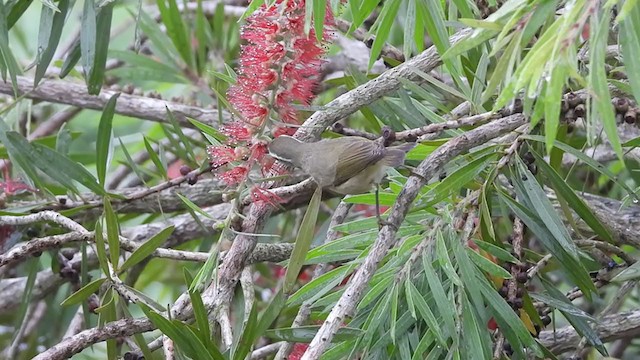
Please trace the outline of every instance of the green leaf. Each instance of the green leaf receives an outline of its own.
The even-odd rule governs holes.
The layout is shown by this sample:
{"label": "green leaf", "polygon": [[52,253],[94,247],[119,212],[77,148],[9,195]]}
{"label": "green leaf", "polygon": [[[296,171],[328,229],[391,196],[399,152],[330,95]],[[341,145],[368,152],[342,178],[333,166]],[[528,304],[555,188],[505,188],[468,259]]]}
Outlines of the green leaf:
{"label": "green leaf", "polygon": [[[10,8],[6,17],[7,21],[7,29],[11,29],[33,2],[33,0],[19,0],[13,4]],[[7,12],[8,8],[3,11]],[[8,6],[8,3],[3,6]]]}
{"label": "green leaf", "polygon": [[444,328],[451,334],[455,334],[455,325],[454,321],[455,317],[453,310],[455,307],[451,300],[447,297],[443,286],[438,275],[437,276],[432,266],[431,260],[424,256],[422,258],[423,268],[427,282],[431,291],[431,293],[442,318]]}
{"label": "green leaf", "polygon": [[291,306],[295,306],[305,302],[311,303],[334,289],[352,272],[356,265],[352,265],[350,266],[340,266],[333,269],[305,284],[287,299],[287,305]]}
{"label": "green leaf", "polygon": [[208,348],[200,341],[200,337],[196,335],[192,328],[182,322],[175,320],[169,320],[142,304],[141,308],[145,314],[161,332],[173,340],[178,349],[184,352],[188,356],[193,359],[214,360],[225,360],[225,358],[216,347]]}
{"label": "green leaf", "polygon": [[64,156],[47,147],[37,143],[30,144],[26,139],[16,132],[11,131],[5,134],[7,142],[5,144],[11,152],[12,150],[20,152],[20,158],[24,158],[45,173],[72,191],[78,193],[73,181],[77,181],[96,193],[102,195],[105,193],[103,188],[98,184],[96,180],[84,167]]}
{"label": "green leaf", "polygon": [[114,212],[108,197],[104,197],[104,213],[106,226],[108,245],[109,243],[109,250],[112,266],[113,264],[114,269],[118,269],[119,258],[120,254],[120,247],[119,236],[120,232],[119,227],[117,216]]}
{"label": "green leaf", "polygon": [[72,294],[61,302],[61,306],[68,306],[80,303],[86,299],[92,294],[98,291],[101,286],[107,279],[105,278],[99,278],[87,284],[77,291]]}
{"label": "green leaf", "polygon": [[437,321],[437,320],[423,296],[411,281],[407,280],[405,283],[405,290],[407,299],[410,299],[411,303],[417,308],[422,318],[426,323],[430,332],[434,334],[439,343],[443,346],[446,346],[446,340],[442,331],[441,323]]}
{"label": "green leaf", "polygon": [[80,40],[78,39],[73,45],[71,49],[61,67],[60,72],[60,78],[65,78],[74,68],[77,63],[81,57],[81,49]]}
{"label": "green leaf", "polygon": [[61,38],[62,31],[66,21],[67,14],[71,9],[75,3],[68,0],[60,0],[58,3],[58,11],[48,7],[43,7],[40,19],[40,25],[38,37],[38,46],[37,63],[34,78],[34,88],[38,85],[43,77],[54,55]]}
{"label": "green leaf", "polygon": [[88,93],[92,95],[98,95],[101,91],[104,80],[105,67],[108,53],[108,48],[110,41],[112,16],[114,3],[110,2],[102,7],[97,15],[96,24],[95,53],[93,66],[92,66],[88,75],[87,82]]}
{"label": "green leaf", "polygon": [[215,145],[221,145],[221,142],[224,142],[227,138],[226,136],[216,129],[208,125],[196,120],[192,119],[187,119],[197,128],[205,134],[210,136],[218,141],[218,144],[212,144]]}
{"label": "green leaf", "polygon": [[[293,328],[283,328],[268,330],[263,334],[264,336],[274,340],[302,343],[309,343],[314,337],[320,327],[313,325],[311,326],[305,326]],[[363,331],[359,329],[346,327],[340,327],[331,342],[338,342],[350,340],[362,335]]]}
{"label": "green leaf", "polygon": [[[572,241],[567,236],[565,228],[558,226],[557,221],[559,221],[558,217],[553,208],[546,210],[550,206],[549,201],[543,191],[538,186],[528,185],[526,189],[522,189],[522,181],[515,176],[512,180],[516,186],[519,198],[524,200],[529,198],[528,191],[535,197],[542,197],[536,199],[535,203],[528,203],[524,205],[517,203],[509,196],[498,191],[499,196],[511,209],[527,226],[538,238],[541,244],[551,253],[556,257],[561,265],[571,278],[583,291],[588,298],[595,289],[594,286],[583,264],[579,261],[577,249]],[[537,185],[532,175],[529,173],[528,177],[525,183],[533,182]],[[551,213],[543,214],[541,218],[540,213],[550,211]],[[530,211],[535,211],[536,216]],[[550,228],[554,229],[554,233]]]}
{"label": "green leaf", "polygon": [[315,228],[321,200],[322,196],[322,190],[319,186],[315,191],[311,199],[301,224],[295,241],[295,245],[288,264],[283,287],[284,294],[289,294],[293,289],[306,256],[314,237]]}
{"label": "green leaf", "polygon": [[13,144],[9,139],[7,135],[12,132],[1,117],[0,120],[0,141],[6,148],[9,156],[13,165],[18,165],[29,179],[35,184],[38,189],[45,189],[45,186],[32,162],[22,148],[23,143]]}
{"label": "green leaf", "polygon": [[636,100],[640,99],[640,61],[637,60],[640,59],[640,32],[638,28],[640,21],[640,6],[628,7],[633,3],[638,1],[626,0],[623,5],[623,11],[620,12],[618,20],[620,20],[619,37],[619,42],[622,52],[625,68],[634,96]]}
{"label": "green leaf", "polygon": [[481,249],[489,253],[497,258],[506,262],[510,262],[515,264],[519,264],[519,260],[514,257],[511,253],[506,250],[502,248],[487,242],[477,239],[473,239],[474,243]]}
{"label": "green leaf", "polygon": [[505,269],[489,260],[472,249],[468,249],[469,256],[474,263],[481,269],[487,273],[492,276],[496,276],[501,277],[507,279],[511,279],[511,274]]}
{"label": "green leaf", "polygon": [[173,225],[162,230],[150,238],[146,241],[132,253],[122,265],[119,269],[120,273],[121,272],[125,271],[149,256],[168,239],[175,229]]}
{"label": "green leaf", "polygon": [[111,279],[111,274],[109,270],[108,264],[109,260],[108,260],[105,242],[102,227],[102,221],[98,220],[95,227],[95,232],[96,250],[99,263],[101,268],[103,272],[107,278]]}
{"label": "green leaf", "polygon": [[313,10],[313,22],[314,28],[316,35],[316,39],[319,43],[323,43],[323,39],[325,16],[326,12],[327,0],[312,0]]}
{"label": "green leaf", "polygon": [[162,23],[166,26],[166,32],[169,37],[180,54],[184,62],[189,68],[193,68],[194,64],[190,38],[185,23],[183,22],[182,15],[175,0],[157,0],[158,7],[162,19]]}
{"label": "green leaf", "polygon": [[[634,191],[627,185],[623,182],[619,181],[614,173],[606,167],[591,158],[581,151],[562,142],[556,140],[553,146],[576,157],[582,162],[603,175],[606,176],[615,183],[620,186],[632,196],[637,197]],[[544,138],[538,135],[522,135],[523,139],[536,141],[544,143]]]}
{"label": "green leaf", "polygon": [[191,145],[192,140],[187,137],[183,132],[175,117],[171,111],[166,107],[165,107],[168,119],[171,124],[181,143],[186,149],[189,156],[183,160],[187,160],[193,164],[197,164],[196,158],[193,149]]}
{"label": "green leaf", "polygon": [[18,95],[17,75],[23,73],[20,66],[13,55],[9,42],[9,37],[8,32],[9,28],[4,20],[6,17],[6,9],[3,1],[0,5],[0,17],[4,21],[0,21],[0,71],[3,81],[6,81],[6,73],[8,69],[11,80],[14,94]]}
{"label": "green leaf", "polygon": [[588,225],[603,239],[609,242],[613,242],[614,241],[609,230],[600,221],[592,211],[589,205],[585,203],[554,169],[539,155],[535,151],[531,151],[535,158],[537,166],[540,170],[551,183],[557,196],[564,198],[570,206],[585,222]]}
{"label": "green leaf", "polygon": [[[112,122],[117,100],[121,93],[117,93],[112,96],[104,107],[98,129],[96,144],[96,165],[98,177],[98,180],[101,186],[104,188],[107,169],[109,164],[112,152]],[[92,2],[91,0],[87,0],[86,2]]]}
{"label": "green leaf", "polygon": [[[555,285],[550,284],[546,279],[542,279],[542,283],[544,287],[549,295],[549,297],[543,297],[545,301],[549,301],[553,303],[551,306],[559,306],[562,308],[558,308],[569,322],[576,330],[578,334],[585,338],[590,345],[594,347],[604,356],[608,356],[607,350],[595,330],[590,327],[585,316],[582,312],[578,309],[566,298],[562,292],[555,288]],[[539,297],[544,295],[538,294],[531,294],[533,298],[534,295]],[[557,300],[553,302],[552,297]],[[564,306],[560,304],[564,302]]]}
{"label": "green leaf", "polygon": [[597,322],[597,320],[587,313],[566,300],[558,299],[554,297],[539,293],[533,293],[529,292],[529,294],[532,298],[536,300],[544,303],[567,314],[569,314],[580,317],[592,322]]}
{"label": "green leaf", "polygon": [[[197,334],[200,338],[203,344],[207,345],[207,348],[211,346],[215,347],[212,341],[210,327],[209,328],[208,312],[205,307],[203,302],[202,297],[200,292],[196,290],[192,291],[189,291],[189,296],[191,300],[194,315],[198,329],[199,330]],[[188,286],[193,280],[190,279],[186,282]],[[188,273],[185,267],[184,270],[185,275]]]}
{"label": "green leaf", "polygon": [[240,337],[233,347],[232,352],[233,356],[232,357],[233,360],[244,360],[250,352],[254,341],[263,334],[257,332],[257,327],[258,323],[257,316],[257,304],[255,301],[247,318],[247,319],[241,331]]}
{"label": "green leaf", "polygon": [[85,78],[88,78],[91,73],[94,64],[96,52],[96,24],[97,20],[95,2],[94,0],[86,0],[84,3],[81,22],[80,43],[80,50],[83,69]]}
{"label": "green leaf", "polygon": [[157,170],[160,175],[167,181],[169,180],[166,168],[165,167],[150,143],[149,142],[146,136],[144,136],[143,139],[144,145],[150,158],[156,167]]}
{"label": "green leaf", "polygon": [[[27,312],[32,300],[33,290],[37,276],[39,268],[39,262],[37,258],[33,258],[28,261],[28,267],[29,271],[22,295],[21,302],[16,315],[15,320],[14,328],[19,329],[22,327],[23,323],[26,319]],[[20,332],[16,330],[13,336],[13,341],[17,341],[16,337]]]}
{"label": "green leaf", "polygon": [[623,282],[633,280],[640,278],[640,262],[637,262],[626,268],[616,275],[609,281],[613,282]]}
{"label": "green leaf", "polygon": [[371,68],[380,55],[381,51],[390,35],[391,29],[396,18],[400,5],[402,1],[397,0],[393,1],[386,1],[381,11],[379,16],[372,27],[377,29],[375,39],[373,44],[371,47],[371,51],[369,63],[369,68]]}
{"label": "green leaf", "polygon": [[182,195],[178,193],[176,193],[176,194],[185,205],[192,210],[197,213],[208,219],[213,219],[213,217],[208,213],[201,208],[190,200]]}
{"label": "green leaf", "polygon": [[462,166],[452,173],[447,175],[444,179],[426,193],[419,201],[417,205],[420,208],[426,208],[436,204],[452,194],[460,190],[463,186],[472,181],[486,168],[488,163],[492,161],[497,157],[497,152],[491,151]]}
{"label": "green leaf", "polygon": [[[597,113],[601,119],[607,138],[624,167],[624,157],[616,123],[615,116],[607,81],[607,77],[605,67],[605,56],[608,38],[610,22],[610,15],[608,10],[604,10],[603,13],[599,14],[600,20],[596,27],[596,13],[592,17],[589,43],[592,50],[589,52],[590,58],[589,84],[592,89],[594,96],[591,103],[593,109],[592,113]],[[637,59],[626,59],[625,63],[637,62]]]}
{"label": "green leaf", "polygon": [[[119,50],[109,50],[109,57],[123,61],[128,65],[133,72],[137,71],[148,72],[156,74],[158,75],[152,77],[158,81],[180,83],[188,83],[188,81],[181,72],[179,68],[165,64],[153,58],[135,53],[129,50],[125,51]],[[151,76],[145,77],[151,80]]]}
{"label": "green leaf", "polygon": [[257,334],[263,334],[273,323],[277,319],[285,305],[285,297],[281,288],[271,300],[266,308],[261,315],[255,330]]}

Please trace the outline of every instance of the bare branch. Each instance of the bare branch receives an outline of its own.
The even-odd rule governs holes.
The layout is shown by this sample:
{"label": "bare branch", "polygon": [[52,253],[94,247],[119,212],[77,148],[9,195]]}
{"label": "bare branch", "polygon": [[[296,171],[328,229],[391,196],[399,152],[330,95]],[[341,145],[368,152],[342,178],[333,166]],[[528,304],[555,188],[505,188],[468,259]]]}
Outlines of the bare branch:
{"label": "bare branch", "polygon": [[[201,108],[148,97],[125,94],[121,94],[118,99],[115,111],[117,114],[154,121],[168,123],[167,108],[175,115],[177,121],[183,126],[193,127],[186,117],[195,119],[212,125],[218,121],[218,110]],[[33,79],[27,77],[19,76],[17,79],[18,93],[26,98],[70,105],[85,109],[102,110],[109,99],[118,92],[110,90],[103,89],[99,96],[87,95],[86,85],[63,80],[44,79],[34,90],[33,85]],[[10,82],[0,82],[0,92],[9,95],[13,95],[13,90]],[[223,118],[229,121],[230,115],[223,112]]]}

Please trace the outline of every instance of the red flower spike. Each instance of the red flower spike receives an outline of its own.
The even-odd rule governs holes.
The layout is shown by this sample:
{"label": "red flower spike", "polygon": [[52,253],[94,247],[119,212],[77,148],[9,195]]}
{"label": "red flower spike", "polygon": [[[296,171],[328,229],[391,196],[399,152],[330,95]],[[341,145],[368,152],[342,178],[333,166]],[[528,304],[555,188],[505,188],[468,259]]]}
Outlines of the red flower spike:
{"label": "red flower spike", "polygon": [[309,345],[310,344],[302,343],[296,343],[293,347],[292,351],[289,356],[287,360],[297,360],[301,359],[307,349]]}
{"label": "red flower spike", "polygon": [[207,153],[209,157],[211,165],[215,168],[225,165],[230,162],[234,161],[236,159],[236,155],[234,149],[230,147],[226,146],[207,146]]}
{"label": "red flower spike", "polygon": [[272,192],[266,189],[261,188],[258,186],[254,186],[251,190],[251,197],[255,203],[259,203],[268,204],[274,207],[278,207],[279,203],[283,202],[284,200]]}
{"label": "red flower spike", "polygon": [[0,181],[0,189],[5,193],[10,196],[15,195],[23,191],[35,193],[39,190],[30,187],[26,184],[19,180],[15,180],[11,179],[10,172],[10,162],[5,160],[5,166],[2,170],[4,179],[4,181]]}
{"label": "red flower spike", "polygon": [[229,186],[233,186],[238,184],[245,178],[248,173],[248,168],[244,166],[237,166],[230,170],[223,173],[219,174],[219,178],[223,181]]}
{"label": "red flower spike", "polygon": [[252,136],[252,129],[250,129],[250,125],[240,122],[236,121],[236,122],[227,123],[222,127],[221,132],[229,138],[227,142],[233,144],[240,142],[245,142],[250,140]]}
{"label": "red flower spike", "polygon": [[[320,58],[325,52],[324,46],[316,41],[316,36],[313,30],[307,35],[304,30],[305,14],[305,0],[278,0],[270,7],[263,5],[249,17],[240,37],[248,43],[242,47],[237,82],[228,92],[229,101],[244,118],[256,126],[262,126],[268,113],[262,99],[272,99],[275,91],[275,104],[271,104],[282,122],[297,122],[297,112],[292,105],[296,102],[308,104],[314,96],[313,90],[319,78],[322,62]],[[325,28],[334,24],[332,12],[328,5],[325,18]],[[325,31],[322,37],[324,41],[330,40],[332,36],[329,31]]]}

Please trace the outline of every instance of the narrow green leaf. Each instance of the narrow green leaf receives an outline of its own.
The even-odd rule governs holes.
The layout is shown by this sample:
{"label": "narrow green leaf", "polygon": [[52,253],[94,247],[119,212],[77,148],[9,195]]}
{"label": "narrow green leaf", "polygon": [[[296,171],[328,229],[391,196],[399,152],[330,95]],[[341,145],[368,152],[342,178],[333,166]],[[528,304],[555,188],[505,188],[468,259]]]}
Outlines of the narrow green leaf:
{"label": "narrow green leaf", "polygon": [[89,78],[94,64],[96,49],[96,19],[97,21],[95,2],[94,0],[86,0],[84,3],[81,22],[82,31],[80,33],[80,48],[82,64],[85,78]]}
{"label": "narrow green leaf", "polygon": [[233,347],[232,355],[232,360],[244,360],[250,352],[254,341],[263,334],[257,332],[258,319],[257,318],[257,304],[254,302],[253,306],[241,331],[240,337]]}
{"label": "narrow green leaf", "polygon": [[111,274],[108,267],[108,262],[109,262],[106,250],[106,247],[104,239],[102,224],[101,220],[97,220],[95,228],[95,232],[96,250],[99,263],[102,270],[106,277],[110,279],[111,278]]}
{"label": "narrow green leaf", "polygon": [[423,268],[427,282],[431,291],[431,293],[442,318],[443,324],[446,330],[451,334],[455,334],[455,324],[454,322],[455,316],[453,312],[454,306],[451,301],[446,295],[445,291],[438,275],[437,276],[432,266],[431,261],[425,256],[422,257]]}
{"label": "narrow green leaf", "polygon": [[84,167],[77,163],[47,147],[37,143],[31,144],[23,137],[17,133],[12,131],[5,134],[7,142],[5,145],[16,151],[20,152],[21,158],[23,157],[42,171],[69,189],[77,193],[78,192],[73,182],[74,180],[80,183],[96,193],[101,195],[105,193],[103,188],[98,184],[96,180]]}
{"label": "narrow green leaf", "polygon": [[[632,196],[637,197],[634,191],[627,185],[623,182],[619,181],[614,173],[609,169],[588,156],[578,149],[556,140],[554,146],[574,156],[587,165],[601,174],[607,177],[615,183],[620,186]],[[545,143],[544,137],[537,135],[522,135],[523,139],[536,141]]]}
{"label": "narrow green leaf", "polygon": [[[112,152],[112,122],[117,100],[121,93],[117,93],[112,96],[104,107],[98,129],[96,144],[96,165],[98,177],[98,180],[101,186],[104,187],[106,175]],[[86,2],[92,2],[91,0],[87,0]]]}
{"label": "narrow green leaf", "polygon": [[38,39],[38,46],[37,63],[34,78],[34,87],[37,86],[43,77],[54,55],[60,40],[67,15],[75,3],[68,0],[59,0],[58,5],[59,12],[47,7],[43,7],[40,19],[40,25]]}
{"label": "narrow green leaf", "polygon": [[311,199],[301,224],[295,241],[295,245],[288,264],[283,287],[284,294],[290,294],[295,284],[303,264],[307,253],[313,240],[317,217],[319,210],[322,194],[322,190],[319,186],[314,193]]}
{"label": "narrow green leaf", "polygon": [[120,273],[121,272],[125,271],[149,256],[159,247],[163,244],[174,231],[175,227],[172,225],[162,230],[150,238],[146,241],[132,253],[122,265],[119,269]]}
{"label": "narrow green leaf", "polygon": [[613,239],[609,230],[600,221],[592,211],[589,205],[585,203],[556,171],[539,155],[535,151],[531,151],[536,159],[536,164],[540,170],[551,183],[555,190],[557,196],[564,198],[572,209],[596,232],[601,238],[609,242],[613,242]]}
{"label": "narrow green leaf", "polygon": [[[268,330],[264,333],[264,336],[274,340],[283,341],[303,343],[309,343],[314,337],[320,327],[313,325],[311,326],[305,326],[294,328],[283,328]],[[331,342],[340,342],[350,340],[362,335],[363,331],[359,329],[346,327],[340,327]]]}
{"label": "narrow green leaf", "polygon": [[118,266],[120,254],[120,244],[119,239],[120,231],[117,216],[112,208],[111,203],[108,197],[104,197],[104,212],[109,250],[111,262],[114,268],[114,269],[118,269]]}
{"label": "narrow green leaf", "polygon": [[143,139],[144,145],[150,158],[156,167],[157,171],[165,180],[169,180],[168,175],[166,169],[158,156],[158,155],[149,142],[146,136],[144,136]]}
{"label": "narrow green leaf", "polygon": [[[200,292],[196,291],[189,291],[189,295],[191,300],[197,327],[198,327],[198,334],[203,344],[207,345],[212,344],[211,334],[208,317],[208,313],[204,305]],[[188,285],[191,282],[187,282]],[[186,271],[186,267],[184,270]]]}
{"label": "narrow green leaf", "polygon": [[60,72],[60,78],[65,78],[74,68],[77,63],[81,57],[81,49],[80,40],[78,39],[73,45],[71,49],[67,55],[61,67]]}
{"label": "narrow green leaf", "polygon": [[256,334],[263,334],[273,323],[277,319],[285,305],[285,298],[284,294],[281,288],[271,300],[266,308],[261,315],[257,324],[256,329]]}
{"label": "narrow green leaf", "polygon": [[[574,282],[582,289],[586,296],[590,296],[591,292],[595,291],[594,286],[583,264],[577,258],[577,250],[572,243],[565,248],[563,244],[567,243],[567,239],[556,239],[549,229],[547,228],[548,224],[544,223],[540,218],[531,213],[530,209],[535,211],[534,205],[529,205],[529,209],[513,200],[510,196],[504,194],[498,190],[499,197],[508,205],[518,218],[520,218],[527,226],[538,238],[543,246],[558,259],[560,264]],[[536,209],[540,211],[545,211],[542,209]]]}
{"label": "narrow green leaf", "polygon": [[186,149],[188,156],[185,160],[187,160],[193,164],[197,164],[195,154],[191,145],[192,140],[185,135],[172,112],[166,107],[165,107],[168,119],[171,124],[181,143]]}
{"label": "narrow green leaf", "polygon": [[[573,327],[576,329],[577,333],[584,337],[590,345],[594,347],[604,356],[608,356],[608,352],[602,341],[599,337],[596,331],[590,327],[585,317],[576,315],[576,313],[582,314],[564,295],[562,292],[557,289],[545,279],[542,280],[543,285],[550,297],[544,297],[545,301],[551,301],[553,302],[554,306],[561,306],[562,309],[558,308]],[[571,309],[571,311],[567,311],[563,309]],[[537,294],[536,296],[541,296],[541,294]],[[554,297],[556,301],[551,300]],[[560,304],[562,303],[566,304],[563,306]]]}
{"label": "narrow green leaf", "polygon": [[185,24],[182,19],[182,15],[175,0],[157,0],[158,8],[160,11],[162,22],[166,27],[166,32],[169,37],[180,54],[183,61],[189,68],[193,68],[193,57],[190,38]]}
{"label": "narrow green leaf", "polygon": [[[189,122],[205,134],[210,136],[215,139],[220,143],[225,141],[227,138],[226,136],[216,129],[208,125],[193,119],[188,118]],[[217,144],[212,144],[215,145]]]}
{"label": "narrow green leaf", "polygon": [[386,1],[374,26],[377,30],[374,42],[371,47],[371,51],[369,63],[369,68],[371,68],[380,55],[381,51],[387,40],[390,34],[392,27],[397,15],[401,1],[396,0],[394,1]]}
{"label": "narrow green leaf", "polygon": [[637,0],[626,0],[623,5],[623,11],[620,12],[618,19],[620,22],[619,43],[621,48],[626,71],[633,94],[636,100],[640,98],[640,61],[637,60],[640,59],[640,32],[638,29],[638,24],[640,21],[640,6],[628,7],[633,3],[637,3]]}
{"label": "narrow green leaf", "polygon": [[[624,157],[616,123],[614,110],[611,101],[611,96],[609,91],[605,66],[605,56],[609,33],[610,19],[611,15],[609,9],[602,9],[602,13],[592,16],[589,44],[591,51],[589,52],[590,58],[589,84],[594,94],[594,98],[591,100],[592,112],[598,114],[602,122],[608,140],[624,167]],[[637,59],[626,59],[625,63],[637,62]],[[597,17],[601,20],[596,23]]]}
{"label": "narrow green leaf", "polygon": [[[33,258],[28,261],[28,265],[29,271],[23,293],[22,292],[21,302],[15,318],[14,329],[20,329],[26,319],[27,312],[32,300],[33,290],[37,276],[39,268],[39,262],[37,258]],[[12,338],[15,341],[18,335],[19,331],[15,331],[15,333]]]}
{"label": "narrow green leaf", "polygon": [[4,2],[0,2],[0,19],[4,19],[0,23],[0,73],[4,82],[6,82],[6,74],[8,69],[11,80],[14,93],[18,97],[17,82],[17,75],[22,72],[21,68],[13,55],[9,42],[9,36],[8,34],[9,28],[4,20],[7,16],[7,11]]}
{"label": "narrow green leaf", "polygon": [[[10,9],[5,9],[5,12],[9,11],[6,17],[7,21],[7,29],[11,29],[33,2],[33,0],[19,0],[12,5]],[[6,4],[3,6],[7,6],[10,4]]]}
{"label": "narrow green leaf", "polygon": [[405,281],[405,286],[407,299],[411,299],[411,301],[416,307],[429,328],[430,332],[434,334],[441,346],[446,346],[446,341],[442,331],[441,323],[436,320],[436,318],[430,308],[423,296],[410,280]]}
{"label": "narrow green leaf", "polygon": [[68,306],[78,304],[86,299],[92,294],[96,292],[104,282],[107,278],[99,278],[87,284],[77,291],[72,294],[61,302],[61,306]]}
{"label": "narrow green leaf", "polygon": [[96,24],[95,52],[94,62],[88,77],[87,82],[88,93],[94,95],[98,95],[101,91],[104,80],[104,76],[109,44],[110,42],[110,35],[113,9],[114,3],[111,2],[102,7],[97,15]]}
{"label": "narrow green leaf", "polygon": [[481,269],[487,273],[492,276],[496,276],[501,277],[507,279],[511,279],[511,274],[506,270],[500,266],[494,263],[483,256],[472,250],[468,249],[469,256],[474,263]]}

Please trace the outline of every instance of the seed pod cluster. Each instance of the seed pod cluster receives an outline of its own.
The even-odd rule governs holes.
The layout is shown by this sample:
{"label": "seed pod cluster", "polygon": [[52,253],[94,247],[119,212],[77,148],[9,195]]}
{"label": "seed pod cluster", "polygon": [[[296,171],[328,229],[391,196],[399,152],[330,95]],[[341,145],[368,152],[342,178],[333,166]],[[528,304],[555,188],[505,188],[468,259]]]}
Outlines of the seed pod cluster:
{"label": "seed pod cluster", "polygon": [[[574,128],[574,123],[578,120],[584,119],[587,114],[586,100],[586,96],[570,92],[565,95],[561,104],[561,114],[560,119],[568,124],[568,131],[571,132]],[[640,108],[632,101],[626,98],[614,97],[612,100],[612,104],[614,108],[616,120],[617,124],[627,123],[632,124],[640,123]]]}

